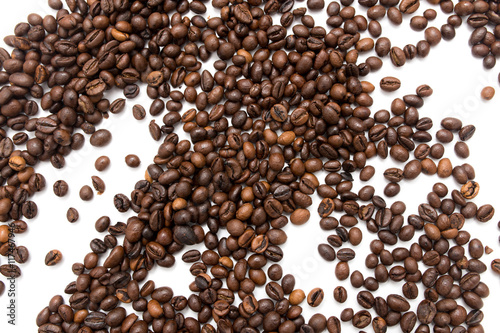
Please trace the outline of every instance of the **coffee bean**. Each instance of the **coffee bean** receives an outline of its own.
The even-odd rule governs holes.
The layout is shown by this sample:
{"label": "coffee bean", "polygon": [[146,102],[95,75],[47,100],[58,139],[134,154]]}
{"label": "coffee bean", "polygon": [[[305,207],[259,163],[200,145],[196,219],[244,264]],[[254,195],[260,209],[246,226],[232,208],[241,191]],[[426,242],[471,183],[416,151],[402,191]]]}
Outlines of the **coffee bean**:
{"label": "coffee bean", "polygon": [[333,317],[329,317],[327,321],[327,329],[329,333],[340,333],[341,331],[341,326],[340,321],[337,317],[331,316]]}
{"label": "coffee bean", "polygon": [[368,326],[371,322],[371,315],[368,311],[364,310],[362,310],[353,315],[352,322],[352,323],[355,328],[361,329]]}
{"label": "coffee bean", "polygon": [[75,208],[71,207],[72,208],[69,208],[66,215],[67,219],[70,223],[73,223],[77,221],[79,217],[79,213],[78,212]]}
{"label": "coffee bean", "polygon": [[312,307],[316,307],[320,305],[323,300],[324,296],[324,293],[322,289],[320,288],[315,288],[311,290],[307,297],[307,303]]}
{"label": "coffee bean", "polygon": [[97,171],[103,171],[107,169],[109,167],[110,161],[109,157],[105,156],[100,156],[95,162],[95,167]]}
{"label": "coffee bean", "polygon": [[67,193],[69,188],[67,183],[63,180],[59,180],[55,182],[53,186],[53,191],[56,196],[60,197],[64,197]]}
{"label": "coffee bean", "polygon": [[96,231],[100,232],[104,232],[109,227],[110,223],[110,218],[106,216],[101,216],[103,217],[98,218],[95,223],[95,227]]}
{"label": "coffee bean", "polygon": [[93,197],[93,192],[89,185],[84,185],[80,190],[79,195],[82,201],[88,201],[92,199]]}
{"label": "coffee bean", "polygon": [[108,145],[111,140],[112,135],[110,134],[112,133],[105,129],[100,129],[93,133],[90,139],[90,143],[92,146],[99,147],[103,147],[107,145]]}
{"label": "coffee bean", "polygon": [[468,181],[467,183],[463,185],[460,191],[460,193],[464,199],[472,199],[477,196],[479,192],[479,188],[480,188],[478,183],[474,181]]}
{"label": "coffee bean", "polygon": [[141,120],[145,118],[146,116],[146,112],[143,106],[137,104],[135,105],[134,105],[132,109],[132,113],[135,119],[137,120]]}
{"label": "coffee bean", "polygon": [[471,125],[466,125],[460,129],[459,134],[460,140],[465,141],[469,140],[474,134],[476,129],[475,126]]}
{"label": "coffee bean", "polygon": [[62,253],[58,250],[50,250],[45,257],[45,265],[49,266],[53,266],[59,263],[62,259]]}
{"label": "coffee bean", "polygon": [[125,161],[127,165],[128,166],[134,168],[138,167],[139,166],[141,162],[139,157],[136,155],[130,154],[125,157]]}
{"label": "coffee bean", "polygon": [[494,272],[498,274],[500,274],[500,260],[498,259],[494,259],[491,263],[491,267]]}
{"label": "coffee bean", "polygon": [[489,86],[483,88],[481,92],[481,98],[488,101],[489,100],[490,100],[494,97],[495,93],[495,89],[493,87]]}
{"label": "coffee bean", "polygon": [[464,142],[457,142],[455,145],[454,149],[457,156],[461,158],[468,158],[470,153],[469,154],[469,149],[467,144]]}
{"label": "coffee bean", "polygon": [[380,86],[382,90],[390,92],[398,90],[400,88],[401,84],[400,80],[394,77],[383,77],[380,82]]}
{"label": "coffee bean", "polygon": [[93,187],[97,192],[98,195],[100,195],[104,192],[106,187],[104,182],[100,177],[96,176],[92,176],[91,178]]}
{"label": "coffee bean", "polygon": [[350,273],[349,266],[347,262],[341,261],[336,265],[335,272],[336,277],[340,280],[344,280],[348,278]]}
{"label": "coffee bean", "polygon": [[352,249],[346,248],[344,248],[337,251],[337,258],[341,261],[346,262],[351,260],[355,258],[355,253]]}
{"label": "coffee bean", "polygon": [[301,225],[305,223],[309,220],[310,216],[310,212],[306,209],[298,209],[294,211],[290,217],[291,224],[292,223],[296,225]]}
{"label": "coffee bean", "polygon": [[4,264],[0,266],[0,274],[10,279],[11,278],[17,278],[21,276],[21,271],[19,267],[17,265],[13,264]]}
{"label": "coffee bean", "polygon": [[341,286],[339,286],[335,288],[333,294],[335,300],[340,303],[344,303],[347,299],[347,292],[345,288]]}
{"label": "coffee bean", "polygon": [[403,50],[398,47],[392,47],[390,51],[390,57],[392,62],[394,66],[399,67],[403,66],[406,62],[406,58],[404,53]]}
{"label": "coffee bean", "polygon": [[495,212],[493,206],[488,204],[487,204],[478,208],[476,215],[476,218],[481,222],[487,222],[492,219],[493,216]]}

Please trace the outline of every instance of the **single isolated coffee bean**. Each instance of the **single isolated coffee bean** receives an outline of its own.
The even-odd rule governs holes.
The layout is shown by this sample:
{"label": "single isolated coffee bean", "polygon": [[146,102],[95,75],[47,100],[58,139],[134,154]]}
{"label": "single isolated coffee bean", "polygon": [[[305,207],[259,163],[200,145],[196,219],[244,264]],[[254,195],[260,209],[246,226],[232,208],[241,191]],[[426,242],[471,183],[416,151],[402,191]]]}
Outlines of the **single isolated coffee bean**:
{"label": "single isolated coffee bean", "polygon": [[93,191],[90,186],[86,185],[85,185],[80,189],[79,194],[80,198],[84,201],[88,201],[92,199],[94,194],[93,195]]}
{"label": "single isolated coffee bean", "polygon": [[128,167],[136,168],[140,165],[141,161],[140,158],[136,155],[134,154],[130,154],[125,157],[125,161]]}
{"label": "single isolated coffee bean", "polygon": [[324,291],[320,288],[315,288],[311,290],[307,297],[307,303],[312,307],[316,307],[320,305],[323,300],[324,296]]}
{"label": "single isolated coffee bean", "polygon": [[53,191],[55,195],[59,197],[63,197],[68,193],[69,187],[65,180],[59,180],[55,182],[53,186]]}
{"label": "single isolated coffee bean", "polygon": [[49,266],[53,266],[59,263],[62,259],[62,253],[58,250],[50,250],[45,257],[45,265]]}
{"label": "single isolated coffee bean", "polygon": [[66,216],[67,216],[67,220],[71,223],[72,223],[76,222],[79,218],[79,215],[78,210],[72,207],[68,209]]}
{"label": "single isolated coffee bean", "polygon": [[481,92],[481,98],[487,101],[491,100],[494,96],[495,94],[495,90],[493,87],[489,86],[485,87],[484,87]]}
{"label": "single isolated coffee bean", "polygon": [[110,160],[108,156],[102,156],[98,158],[97,158],[95,162],[95,166],[96,170],[101,172],[105,170],[109,167],[110,163]]}
{"label": "single isolated coffee bean", "polygon": [[92,184],[98,195],[100,195],[105,192],[106,187],[104,182],[100,177],[96,176],[92,176],[91,178]]}
{"label": "single isolated coffee bean", "polygon": [[385,91],[390,92],[391,92],[395,91],[399,89],[401,85],[401,81],[398,79],[394,77],[385,77],[381,79],[380,84],[380,88]]}

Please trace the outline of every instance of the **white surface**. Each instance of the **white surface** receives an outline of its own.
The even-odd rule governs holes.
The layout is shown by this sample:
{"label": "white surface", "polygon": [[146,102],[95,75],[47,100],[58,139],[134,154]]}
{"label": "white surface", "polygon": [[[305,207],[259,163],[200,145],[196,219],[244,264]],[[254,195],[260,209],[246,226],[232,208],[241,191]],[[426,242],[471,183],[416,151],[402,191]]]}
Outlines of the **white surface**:
{"label": "white surface", "polygon": [[[125,111],[119,115],[110,115],[110,119],[102,123],[101,128],[109,128],[113,134],[113,141],[107,148],[91,149],[87,141],[83,150],[71,153],[63,170],[55,170],[46,162],[35,169],[46,176],[47,189],[34,198],[39,208],[38,218],[28,221],[30,231],[15,238],[17,245],[26,245],[30,251],[30,262],[21,266],[23,275],[17,283],[17,326],[7,325],[7,292],[0,299],[0,332],[36,332],[35,318],[38,312],[47,305],[53,295],[62,294],[66,285],[75,279],[70,266],[75,262],[81,262],[86,253],[90,252],[89,243],[95,237],[103,238],[105,234],[98,234],[94,228],[95,219],[103,215],[109,215],[114,223],[125,220],[132,214],[119,214],[113,207],[112,198],[115,193],[130,194],[136,181],[143,178],[145,168],[151,162],[159,144],[152,140],[148,132],[150,117],[138,122],[132,116],[131,111],[133,104],[140,103],[148,110],[150,102],[143,86],[140,98],[127,102]],[[487,85],[498,88],[497,77],[499,66],[489,71],[483,70],[481,60],[472,58],[467,42],[471,29],[464,25],[457,30],[457,37],[451,42],[442,41],[425,60],[414,59],[401,68],[394,68],[388,59],[381,70],[364,78],[378,86],[373,94],[374,102],[372,113],[383,108],[389,110],[391,99],[415,92],[417,85],[428,83],[434,90],[434,95],[425,100],[425,105],[419,111],[421,116],[430,116],[434,121],[433,134],[438,129],[440,120],[446,116],[456,116],[466,124],[472,123],[478,128],[475,135],[468,143],[472,154],[467,162],[474,166],[481,189],[479,196],[474,200],[478,206],[488,203],[500,208],[500,201],[495,189],[500,183],[497,175],[498,129],[500,114],[497,109],[498,96],[486,103],[479,99],[480,90]],[[305,304],[304,313],[307,319],[313,312],[339,316],[344,307],[360,308],[356,301],[357,290],[350,287],[349,280],[338,282],[334,275],[335,263],[325,263],[317,253],[317,245],[324,242],[330,233],[320,230],[316,213],[317,197],[311,209],[311,219],[306,225],[298,227],[289,225],[284,228],[288,235],[288,241],[284,247],[285,257],[281,263],[286,273],[295,273],[298,287],[308,293],[313,287],[322,287],[325,291],[325,299],[319,308],[312,310]],[[53,13],[44,0],[2,1],[0,36],[11,34],[16,23],[24,21],[30,12],[45,14]],[[433,184],[441,179],[421,175],[416,181],[403,182],[401,194],[387,201],[403,200],[407,206],[406,215],[416,213],[418,204],[425,202]],[[149,277],[155,280],[156,286],[167,285],[173,288],[176,294],[189,295],[188,285],[192,280],[187,265],[178,258],[174,269],[155,269]],[[497,216],[486,225],[470,219],[463,228],[495,250],[492,254],[483,256],[483,260],[488,267],[491,260],[499,256]],[[480,277],[490,286],[491,296],[485,300],[483,325],[487,332],[498,332],[495,322],[498,316],[499,278],[489,271]],[[409,27],[409,18],[405,18],[401,26],[395,27],[383,18],[383,36],[390,37],[394,45],[402,47],[408,43],[416,44],[423,36],[423,32],[414,32]],[[106,192],[89,202],[79,200],[78,191],[82,185],[89,184],[91,175],[99,175],[106,183]],[[364,238],[363,243],[356,247],[357,257],[351,264],[351,272],[358,268],[366,277],[374,274],[364,267],[365,256],[369,251],[368,246],[373,237],[360,222]],[[382,170],[399,164],[389,158],[384,161],[376,159],[368,162],[377,168],[376,176],[369,183],[379,188],[385,187]],[[379,80],[385,76],[398,76],[402,82],[401,90],[390,94],[382,93],[378,87]],[[64,260],[56,267],[46,267],[43,262],[46,253],[53,249],[62,250]],[[52,184],[59,179],[65,179],[70,187],[69,195],[61,200],[52,193]],[[96,158],[107,154],[112,160],[110,169],[103,173],[96,172],[93,165]],[[342,305],[335,302],[332,296],[333,288],[343,284],[348,290],[348,301]],[[401,283],[387,282],[374,295],[386,296],[390,293],[401,293]],[[123,158],[130,153],[139,155],[143,164],[137,169],[127,168]],[[76,207],[80,213],[80,220],[72,225],[66,221],[66,212],[69,207]],[[446,146],[446,155],[455,164],[465,162],[455,157],[452,143]],[[439,17],[430,24],[439,27],[445,22],[446,16],[435,6]],[[359,332],[349,324],[343,323],[342,332]],[[355,191],[365,185],[355,173]],[[324,24],[325,17],[314,13],[316,23]],[[411,303],[413,312],[423,297],[423,288],[418,300]],[[450,178],[446,182],[450,190],[458,185]],[[429,5],[423,2],[417,14],[421,14]],[[108,99],[120,98],[122,93],[116,93]],[[303,246],[296,246],[302,237],[305,241]],[[388,332],[400,332],[399,325]],[[395,245],[409,247],[412,242]],[[295,6],[306,6],[302,0]],[[264,290],[259,290],[258,295],[264,295]],[[208,62],[204,67],[213,69]],[[161,123],[161,116],[157,116],[157,122]],[[412,241],[417,241],[420,231]],[[421,271],[427,269],[420,263]],[[6,259],[2,257],[0,262],[5,263]],[[182,129],[176,131],[181,135]]]}

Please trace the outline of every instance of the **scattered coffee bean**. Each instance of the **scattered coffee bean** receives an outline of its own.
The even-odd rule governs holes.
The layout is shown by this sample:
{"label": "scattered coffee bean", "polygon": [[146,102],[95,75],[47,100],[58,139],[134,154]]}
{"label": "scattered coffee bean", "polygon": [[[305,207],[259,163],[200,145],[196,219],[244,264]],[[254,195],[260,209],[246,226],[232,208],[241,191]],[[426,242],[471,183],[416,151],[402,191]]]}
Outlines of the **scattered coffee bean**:
{"label": "scattered coffee bean", "polygon": [[79,215],[78,210],[72,207],[70,208],[69,208],[66,215],[67,219],[70,223],[74,223],[75,222],[79,219]]}
{"label": "scattered coffee bean", "polygon": [[110,165],[110,161],[109,157],[105,156],[102,156],[98,158],[97,159],[95,162],[95,167],[97,171],[102,171],[106,170],[109,166]]}
{"label": "scattered coffee bean", "polygon": [[139,157],[138,156],[133,154],[130,154],[125,157],[125,161],[127,165],[128,166],[134,168],[138,167],[139,166],[141,162]]}
{"label": "scattered coffee bean", "polygon": [[69,187],[67,183],[63,180],[59,180],[55,182],[53,186],[53,191],[55,195],[59,197],[63,197],[68,193]]}
{"label": "scattered coffee bean", "polygon": [[88,201],[92,199],[93,197],[93,192],[90,186],[86,185],[85,185],[80,189],[79,194],[80,198],[84,201]]}
{"label": "scattered coffee bean", "polygon": [[53,266],[59,263],[62,259],[62,253],[58,250],[50,250],[45,257],[45,265],[49,266]]}
{"label": "scattered coffee bean", "polygon": [[[104,193],[106,187],[104,182],[100,177],[96,176],[91,176],[92,184],[98,195],[100,195],[103,193]],[[88,196],[88,194],[84,194],[87,196]],[[84,199],[82,198],[82,200],[86,200]],[[90,196],[89,201],[91,198]]]}
{"label": "scattered coffee bean", "polygon": [[484,88],[483,88],[481,92],[481,98],[488,101],[492,99],[493,98],[495,94],[495,90],[493,87],[489,86],[488,86]]}
{"label": "scattered coffee bean", "polygon": [[335,288],[333,294],[335,300],[340,303],[344,303],[347,299],[347,292],[345,288],[341,286],[339,286]]}
{"label": "scattered coffee bean", "polygon": [[307,299],[307,303],[312,307],[316,307],[320,305],[323,300],[324,296],[324,293],[322,289],[320,288],[315,288],[308,294]]}
{"label": "scattered coffee bean", "polygon": [[381,89],[388,92],[392,92],[397,90],[400,88],[401,84],[400,80],[394,77],[385,77],[381,79],[380,84]]}

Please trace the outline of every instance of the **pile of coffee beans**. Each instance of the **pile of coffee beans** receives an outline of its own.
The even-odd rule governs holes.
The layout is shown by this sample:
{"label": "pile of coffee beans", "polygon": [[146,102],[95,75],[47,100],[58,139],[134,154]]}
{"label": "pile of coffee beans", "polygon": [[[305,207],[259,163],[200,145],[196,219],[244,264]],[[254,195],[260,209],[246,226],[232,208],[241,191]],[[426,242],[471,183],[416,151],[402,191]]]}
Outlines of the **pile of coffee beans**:
{"label": "pile of coffee beans", "polygon": [[[418,114],[433,89],[424,83],[412,94],[394,99],[389,110],[371,112],[373,84],[361,78],[381,68],[386,55],[397,68],[417,56],[425,57],[433,45],[453,37],[463,15],[475,30],[471,37],[474,55],[481,55],[487,68],[495,64],[496,35],[486,31],[485,25],[497,22],[498,4],[483,1],[439,2],[444,13],[456,12],[441,29],[426,26],[437,16],[433,9],[410,19],[411,28],[424,31],[425,40],[399,48],[382,36],[379,20],[386,15],[396,25],[419,8],[419,0],[358,0],[368,9],[367,18],[356,13],[351,0],[325,4],[323,0],[307,0],[307,8],[296,6],[294,0],[212,0],[211,5],[219,14],[206,17],[207,3],[197,0],[66,0],[66,10],[60,0],[48,0],[56,16],[32,14],[3,40],[14,50],[0,49],[0,115],[0,222],[11,222],[15,233],[25,232],[28,226],[21,218],[31,219],[37,215],[37,205],[29,197],[45,188],[45,178],[32,168],[40,161],[50,161],[55,168],[65,167],[65,156],[84,145],[86,133],[92,146],[105,147],[112,139],[112,132],[95,127],[111,113],[121,113],[143,87],[152,101],[149,114],[163,116],[161,125],[153,120],[148,126],[152,138],[160,142],[156,156],[129,196],[116,193],[113,204],[118,211],[136,213],[125,223],[112,224],[107,215],[96,220],[95,229],[108,235],[90,241],[91,252],[71,267],[77,278],[63,290],[70,296],[67,304],[62,296],[55,296],[35,319],[40,332],[260,332],[341,332],[341,322],[349,321],[359,330],[371,325],[375,333],[386,332],[388,326],[400,326],[402,332],[483,332],[481,307],[490,290],[480,279],[487,267],[482,261],[484,245],[463,229],[468,218],[487,223],[495,215],[492,205],[478,206],[471,201],[480,192],[471,164],[452,165],[442,144],[455,141],[455,154],[464,159],[470,155],[467,143],[476,129],[452,117],[443,119],[433,141],[433,120]],[[287,235],[282,229],[289,223],[301,226],[310,220],[314,193],[323,198],[317,209],[322,229],[334,232],[317,248],[322,258],[335,263],[335,277],[362,289],[356,296],[360,309],[345,308],[339,313],[304,318],[302,304],[317,308],[326,295],[319,286],[306,294],[280,264]],[[400,193],[402,180],[413,180],[423,174],[455,179],[460,186],[452,190],[438,181],[416,213],[405,217],[406,205],[401,200],[388,205],[385,200]],[[171,268],[180,252],[183,261],[191,264],[191,296],[175,295],[171,288],[148,279],[148,272],[156,266]],[[406,166],[388,168],[382,173],[388,182],[383,190],[367,185],[353,193],[354,174],[368,182],[376,172],[369,159],[390,157]],[[375,273],[368,278],[348,265],[357,254],[349,247],[361,244],[364,229],[376,235],[364,264]],[[12,255],[19,264],[29,257],[26,247],[9,248],[9,227],[0,226],[0,255]],[[372,294],[386,281],[402,282],[402,292],[380,297]],[[386,77],[380,81],[381,90],[396,91],[402,83],[395,77]],[[22,274],[17,264],[3,264],[0,273],[10,278]],[[53,249],[44,258],[49,267],[62,261],[62,252]],[[311,11],[326,10],[330,31],[316,21]],[[53,185],[55,195],[65,196],[69,185],[62,179]],[[81,200],[91,200],[95,192],[87,184],[79,190]],[[95,161],[96,171],[105,171],[111,160],[104,155]],[[334,290],[334,299],[342,304],[348,298],[344,286]],[[105,190],[104,180],[94,175],[91,182],[98,194]],[[146,116],[145,106],[133,105],[133,116],[139,120]],[[121,89],[125,98],[106,100],[108,90]],[[140,166],[139,157],[129,154],[125,161],[131,168]],[[358,64],[358,55],[374,49],[377,54]],[[181,125],[191,140],[181,140],[174,130]],[[79,219],[78,211],[70,207],[67,216],[69,223]],[[257,300],[253,290],[263,286],[267,297]],[[413,241],[410,247],[387,249],[403,241]],[[186,307],[198,314],[196,318],[183,316]],[[188,247],[203,243],[206,249],[202,252]],[[418,308],[411,310],[411,299],[420,299]],[[135,312],[128,314],[122,303],[131,304]],[[317,178],[318,171],[327,171],[324,182]],[[492,262],[492,270],[500,272],[498,261]],[[202,68],[213,62],[215,72]],[[195,108],[184,110],[185,103],[195,104]],[[361,36],[367,30],[375,39]],[[420,296],[418,285],[427,288]],[[229,236],[219,236],[223,228]]]}

